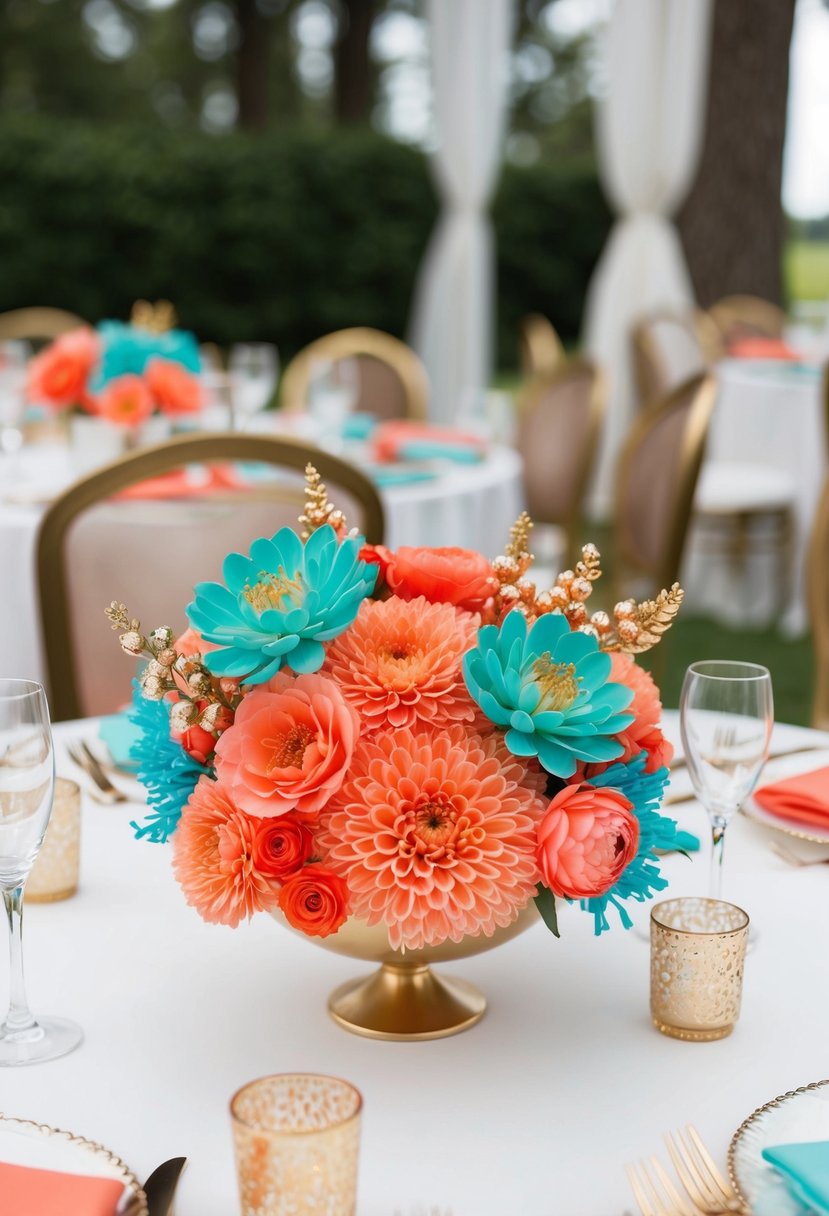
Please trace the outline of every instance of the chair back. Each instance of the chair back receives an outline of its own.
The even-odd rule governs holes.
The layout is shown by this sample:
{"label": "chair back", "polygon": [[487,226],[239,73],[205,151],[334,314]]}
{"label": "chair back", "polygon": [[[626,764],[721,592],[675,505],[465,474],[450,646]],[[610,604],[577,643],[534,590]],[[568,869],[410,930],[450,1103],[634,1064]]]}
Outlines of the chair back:
{"label": "chair back", "polygon": [[704,371],[721,353],[721,341],[718,331],[706,314],[698,311],[684,313],[661,310],[642,318],[631,331],[631,339],[634,373],[639,403],[644,405],[664,397],[692,376]]}
{"label": "chair back", "polygon": [[357,367],[357,386],[351,409],[375,415],[382,420],[402,418],[425,419],[428,411],[429,385],[425,369],[416,354],[402,341],[384,332],[366,327],[358,327],[337,331],[320,338],[299,352],[287,366],[282,379],[281,400],[283,408],[293,411],[307,410],[313,387],[314,374],[319,368],[351,361]]}
{"label": "chair back", "polygon": [[829,730],[829,478],[826,479],[813,521],[807,566],[807,599],[814,658],[815,681],[812,711],[812,724],[816,729]]}
{"label": "chair back", "polygon": [[716,380],[710,373],[694,376],[662,400],[647,406],[638,416],[622,448],[617,469],[615,524],[615,556],[620,568],[620,588],[624,588],[626,576],[643,576],[653,591],[671,585],[678,577],[696,489],[717,390]]}
{"label": "chair back", "polygon": [[715,324],[727,345],[748,338],[760,338],[779,339],[783,337],[786,320],[785,312],[776,305],[761,298],[748,295],[732,295],[719,300],[708,309],[708,315]]}
{"label": "chair back", "polygon": [[530,381],[519,398],[517,446],[523,461],[525,495],[529,512],[536,523],[553,524],[564,528],[567,535],[568,557],[576,553],[583,500],[594,459],[605,411],[607,390],[605,378],[597,366],[587,359],[575,359]]}
{"label": "chair back", "polygon": [[64,333],[87,325],[83,319],[65,310],[49,307],[27,307],[0,313],[0,341],[50,341]]}
{"label": "chair back", "polygon": [[[249,435],[207,434],[181,437],[117,460],[68,488],[45,512],[38,535],[37,562],[41,620],[52,715],[57,720],[113,712],[129,698],[130,667],[121,661],[103,610],[114,600],[125,603],[147,631],[166,624],[177,635],[186,628],[185,610],[199,581],[221,581],[223,558],[232,551],[247,553],[253,540],[296,524],[305,504],[304,470],[309,461],[318,469],[332,500],[369,541],[379,544],[383,537],[383,510],[375,488],[357,468],[319,449],[285,439]],[[244,481],[229,476],[230,461],[253,462]],[[167,475],[167,482],[150,481]],[[210,480],[206,473],[223,474]]]}
{"label": "chair back", "polygon": [[538,313],[531,313],[522,318],[519,327],[520,361],[523,378],[528,380],[532,377],[552,373],[565,359],[564,347],[555,328],[546,316]]}

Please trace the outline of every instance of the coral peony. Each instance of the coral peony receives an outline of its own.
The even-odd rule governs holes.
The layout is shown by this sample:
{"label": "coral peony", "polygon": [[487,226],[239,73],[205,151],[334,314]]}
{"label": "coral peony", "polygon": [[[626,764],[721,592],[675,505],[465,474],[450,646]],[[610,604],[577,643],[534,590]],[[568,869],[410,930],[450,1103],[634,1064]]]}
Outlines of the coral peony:
{"label": "coral peony", "polygon": [[379,564],[388,587],[401,599],[409,600],[422,596],[431,602],[446,603],[474,612],[480,610],[497,592],[499,585],[489,561],[482,555],[474,551],[460,548],[416,548],[403,546],[392,554],[379,546],[373,559]]}
{"label": "coral peony", "polygon": [[576,899],[600,896],[611,888],[638,853],[639,825],[631,802],[617,790],[583,785],[568,785],[554,797],[538,829],[538,859],[544,882],[555,895]]}
{"label": "coral peony", "polygon": [[53,343],[30,361],[27,378],[27,395],[32,401],[63,407],[82,404],[88,408],[87,382],[99,356],[100,346],[99,338],[92,329],[84,327],[59,336]]}
{"label": "coral peony", "polygon": [[109,381],[98,397],[98,414],[116,424],[129,427],[138,426],[151,416],[154,410],[154,401],[147,384],[140,376],[128,374]]}
{"label": "coral peony", "polygon": [[280,908],[291,926],[311,936],[325,937],[337,931],[348,917],[348,889],[344,879],[324,865],[314,864],[306,866],[287,879],[280,893]]}
{"label": "coral peony", "polygon": [[512,757],[498,736],[481,737],[458,724],[441,731],[399,729],[360,739],[347,780],[322,817],[317,839],[325,860],[347,879],[353,913],[371,925],[385,923],[391,946],[417,948],[480,933],[487,935],[512,922],[534,893],[538,880],[536,825],[544,814],[543,775],[533,762]]}
{"label": "coral peony", "polygon": [[674,748],[664,737],[659,727],[662,711],[658,687],[650,673],[643,668],[628,654],[618,652],[611,655],[612,666],[611,678],[618,683],[622,683],[633,690],[634,698],[627,711],[634,715],[634,722],[621,733],[620,741],[625,747],[625,759],[629,758],[643,748],[648,752],[646,772],[653,772],[662,766],[669,766],[673,756]]}
{"label": "coral peony", "polygon": [[173,869],[187,901],[207,921],[235,926],[255,912],[276,908],[279,899],[278,884],[258,871],[253,861],[257,824],[237,808],[227,790],[209,778],[201,777],[184,809],[173,837]]}
{"label": "coral peony", "polygon": [[282,671],[266,685],[255,688],[243,698],[237,710],[233,727],[222,735],[216,746],[216,772],[241,808],[253,815],[271,817],[295,809],[302,814],[315,814],[342,785],[360,729],[359,717],[345,699],[336,682],[322,675],[290,676]]}
{"label": "coral peony", "polygon": [[280,880],[285,879],[303,866],[312,856],[314,845],[313,833],[304,821],[291,813],[272,819],[254,818],[255,832],[253,846],[253,863],[260,874]]}
{"label": "coral peony", "polygon": [[146,382],[161,411],[171,415],[198,412],[202,406],[202,390],[198,379],[181,364],[165,358],[153,357],[148,362],[144,371]]}
{"label": "coral peony", "polygon": [[465,686],[461,664],[463,654],[475,643],[477,619],[446,604],[431,604],[422,598],[409,602],[394,598],[384,601],[364,601],[353,626],[329,644],[324,668],[338,683],[349,702],[361,713],[363,733],[406,726],[415,729],[422,724],[442,727],[456,721],[476,722],[477,708]]}

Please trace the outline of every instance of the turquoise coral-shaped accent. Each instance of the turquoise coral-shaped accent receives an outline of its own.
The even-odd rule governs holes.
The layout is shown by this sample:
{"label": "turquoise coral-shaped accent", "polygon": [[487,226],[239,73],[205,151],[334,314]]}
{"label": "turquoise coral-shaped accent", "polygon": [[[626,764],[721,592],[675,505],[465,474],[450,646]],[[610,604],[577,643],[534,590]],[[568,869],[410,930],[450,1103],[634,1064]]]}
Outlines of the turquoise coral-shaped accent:
{"label": "turquoise coral-shaped accent", "polygon": [[177,826],[183,809],[201,776],[212,775],[212,771],[198,763],[170,735],[170,702],[150,700],[142,696],[138,682],[133,682],[133,703],[128,716],[141,733],[130,749],[130,757],[137,763],[137,777],[147,791],[147,800],[150,810],[142,824],[131,822],[136,838],[158,843],[166,842]]}

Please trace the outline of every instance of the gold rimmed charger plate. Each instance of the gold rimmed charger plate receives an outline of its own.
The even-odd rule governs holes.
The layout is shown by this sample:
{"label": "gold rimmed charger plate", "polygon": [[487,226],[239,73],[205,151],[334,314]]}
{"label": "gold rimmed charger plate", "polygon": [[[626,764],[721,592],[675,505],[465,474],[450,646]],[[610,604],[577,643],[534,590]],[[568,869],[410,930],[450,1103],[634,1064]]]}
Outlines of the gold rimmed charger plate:
{"label": "gold rimmed charger plate", "polygon": [[[808,1140],[810,1129],[818,1132],[817,1139],[829,1139],[829,1078],[791,1090],[765,1103],[746,1118],[733,1135],[728,1149],[727,1166],[731,1183],[744,1205],[753,1212],[761,1202],[762,1212],[758,1206],[758,1216],[802,1216],[803,1208],[789,1193],[782,1179],[772,1167],[762,1159],[761,1150],[771,1144]],[[814,1100],[816,1096],[825,1096],[825,1124],[822,1110],[820,1128],[814,1125]],[[808,1112],[804,1108],[804,1099],[813,1103]]]}
{"label": "gold rimmed charger plate", "polygon": [[9,1163],[29,1165],[35,1168],[62,1170],[70,1164],[73,1172],[94,1174],[118,1180],[124,1184],[124,1191],[117,1210],[117,1216],[148,1216],[148,1207],[145,1194],[139,1181],[123,1160],[102,1145],[70,1132],[28,1120],[0,1114],[0,1152],[6,1135],[18,1136],[35,1148],[40,1143],[55,1145],[54,1161],[46,1155],[36,1161],[18,1153],[18,1160]]}

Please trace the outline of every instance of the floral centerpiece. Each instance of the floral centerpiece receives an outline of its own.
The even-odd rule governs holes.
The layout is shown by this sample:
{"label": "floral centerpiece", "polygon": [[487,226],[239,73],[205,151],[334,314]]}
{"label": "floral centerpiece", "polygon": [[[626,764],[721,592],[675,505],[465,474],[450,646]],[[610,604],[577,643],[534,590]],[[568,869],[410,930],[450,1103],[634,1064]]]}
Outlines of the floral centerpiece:
{"label": "floral centerpiece", "polygon": [[94,328],[82,327],[59,336],[30,361],[27,379],[27,397],[36,404],[97,416],[123,427],[136,428],[155,413],[171,416],[194,413],[202,407],[202,395],[199,381],[200,357],[197,341],[191,333],[173,328],[175,320],[172,306],[163,301],[154,306],[140,300],[134,307],[130,323],[106,320]]}

